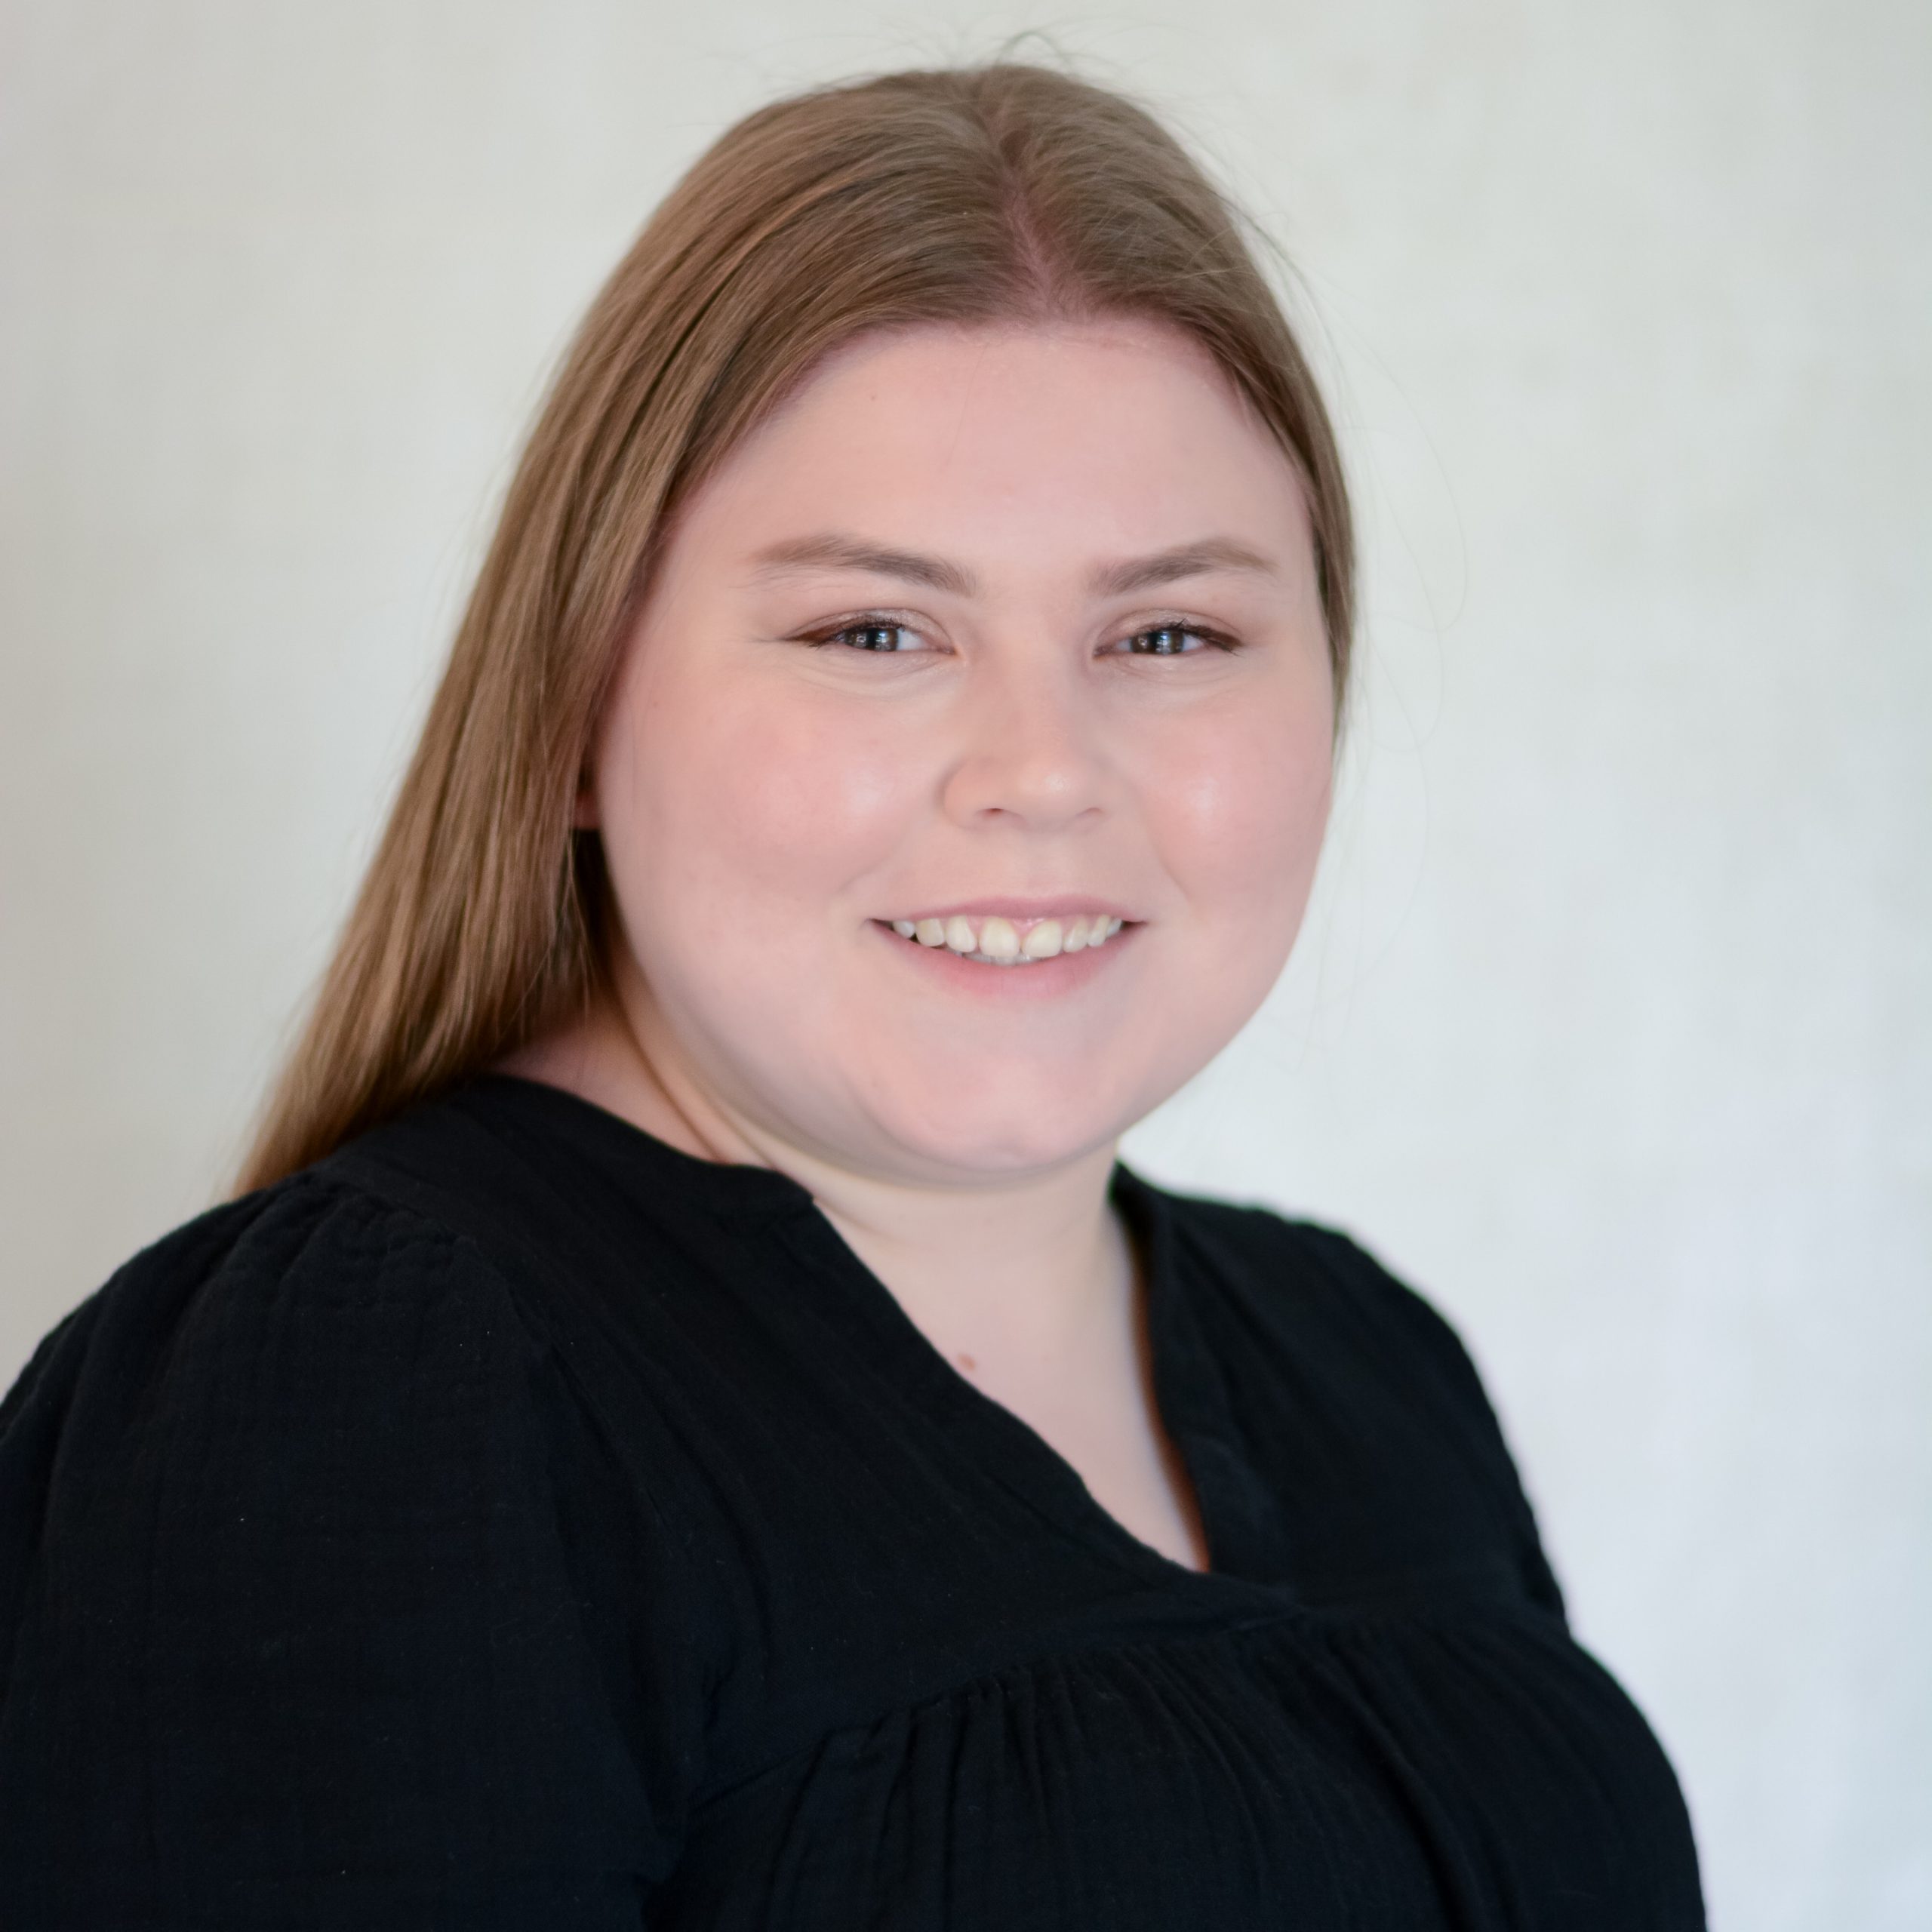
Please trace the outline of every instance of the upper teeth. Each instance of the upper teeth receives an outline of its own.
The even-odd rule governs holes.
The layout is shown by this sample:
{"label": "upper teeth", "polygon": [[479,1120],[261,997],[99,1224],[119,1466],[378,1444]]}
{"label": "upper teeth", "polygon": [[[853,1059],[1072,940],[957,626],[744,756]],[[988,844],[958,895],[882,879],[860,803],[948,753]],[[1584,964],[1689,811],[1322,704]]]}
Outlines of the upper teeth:
{"label": "upper teeth", "polygon": [[1023,936],[1014,922],[996,914],[976,920],[961,915],[893,921],[894,930],[902,937],[931,948],[943,947],[984,964],[1024,964],[1102,945],[1122,928],[1121,919],[1097,913],[1063,919],[1051,917],[1029,923]]}

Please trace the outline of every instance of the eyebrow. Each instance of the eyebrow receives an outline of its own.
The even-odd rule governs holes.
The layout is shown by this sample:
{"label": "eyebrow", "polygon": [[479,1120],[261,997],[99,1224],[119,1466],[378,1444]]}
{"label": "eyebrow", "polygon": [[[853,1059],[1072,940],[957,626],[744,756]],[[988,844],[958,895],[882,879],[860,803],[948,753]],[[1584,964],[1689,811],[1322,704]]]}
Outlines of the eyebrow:
{"label": "eyebrow", "polygon": [[1123,595],[1192,577],[1223,571],[1277,574],[1277,565],[1265,555],[1231,539],[1207,539],[1145,557],[1122,560],[1095,571],[1089,585],[1097,595]]}
{"label": "eyebrow", "polygon": [[[758,577],[780,576],[804,569],[844,569],[898,579],[964,597],[976,592],[978,582],[970,569],[945,558],[887,547],[838,534],[822,534],[782,542],[758,552],[754,560]],[[1141,557],[1127,558],[1098,567],[1089,577],[1089,589],[1097,596],[1122,596],[1192,577],[1223,571],[1278,574],[1278,565],[1264,554],[1232,539],[1210,538]]]}
{"label": "eyebrow", "polygon": [[899,579],[961,596],[971,596],[977,587],[971,571],[944,559],[886,547],[829,533],[789,540],[760,551],[754,560],[758,577],[779,576],[801,569],[845,569]]}

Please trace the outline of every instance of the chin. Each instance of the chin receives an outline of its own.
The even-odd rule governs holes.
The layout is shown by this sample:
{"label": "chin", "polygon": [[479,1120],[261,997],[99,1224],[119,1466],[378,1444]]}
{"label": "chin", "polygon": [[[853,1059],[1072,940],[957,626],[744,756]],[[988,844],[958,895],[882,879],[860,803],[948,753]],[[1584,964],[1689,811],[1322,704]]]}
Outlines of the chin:
{"label": "chin", "polygon": [[1008,1180],[1052,1171],[1110,1143],[1132,1123],[1127,1108],[1104,1105],[1108,1096],[1098,1094],[1078,1103],[1042,1106],[1023,1091],[937,1112],[909,1099],[902,1106],[875,1105],[871,1128],[888,1166],[908,1168],[937,1178]]}

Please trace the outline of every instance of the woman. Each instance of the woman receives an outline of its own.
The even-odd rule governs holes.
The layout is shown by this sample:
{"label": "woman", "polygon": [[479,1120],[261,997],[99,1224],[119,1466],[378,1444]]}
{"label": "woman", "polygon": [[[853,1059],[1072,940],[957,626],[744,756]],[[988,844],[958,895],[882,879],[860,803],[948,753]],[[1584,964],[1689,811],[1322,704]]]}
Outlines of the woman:
{"label": "woman", "polygon": [[729,132],[673,192],[595,303],[534,432],[382,848],[235,1198],[143,1254],[49,1337],[8,1401],[0,1444],[0,1917],[23,1926],[1681,1927],[1702,1922],[1692,1841],[1670,1770],[1636,1712],[1574,1643],[1512,1464],[1467,1358],[1441,1319],[1339,1234],[1156,1189],[1115,1163],[1118,1137],[1211,1058],[1252,1013],[1287,958],[1317,861],[1349,656],[1350,521],[1332,435],[1303,361],[1224,204],[1139,109],[1061,75],[1014,66],[891,77],[774,106]]}

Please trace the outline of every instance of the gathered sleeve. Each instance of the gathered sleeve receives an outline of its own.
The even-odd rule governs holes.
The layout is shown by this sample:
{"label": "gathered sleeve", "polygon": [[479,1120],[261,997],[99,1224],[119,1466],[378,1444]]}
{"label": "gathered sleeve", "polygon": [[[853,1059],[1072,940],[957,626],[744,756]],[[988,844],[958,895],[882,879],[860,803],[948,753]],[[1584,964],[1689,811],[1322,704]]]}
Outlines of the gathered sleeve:
{"label": "gathered sleeve", "polygon": [[439,1223],[336,1183],[301,1177],[206,1216],[140,1257],[50,1335],[0,1410],[0,1924],[26,1928],[637,1927],[676,1855],[703,1696],[678,1651],[629,1627],[606,1579],[635,1556],[627,1595],[676,1595],[675,1570],[600,1457],[597,1429],[491,1264]]}

